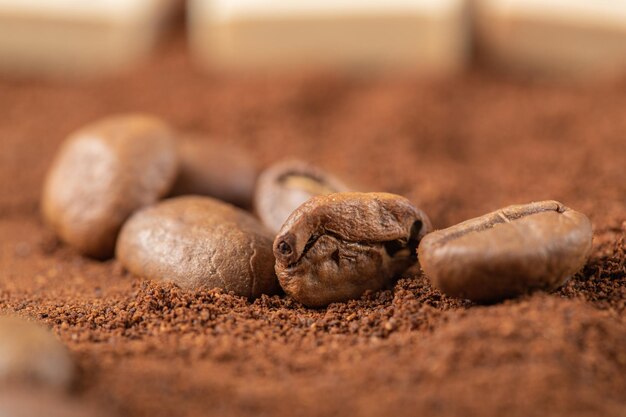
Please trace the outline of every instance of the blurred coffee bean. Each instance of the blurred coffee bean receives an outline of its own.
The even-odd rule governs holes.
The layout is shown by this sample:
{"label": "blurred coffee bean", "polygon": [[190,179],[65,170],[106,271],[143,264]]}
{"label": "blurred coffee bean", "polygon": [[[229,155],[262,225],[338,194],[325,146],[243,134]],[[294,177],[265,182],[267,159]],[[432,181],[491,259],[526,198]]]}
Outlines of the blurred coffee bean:
{"label": "blurred coffee bean", "polygon": [[0,317],[0,383],[12,386],[22,384],[63,389],[68,388],[73,381],[76,369],[68,351],[52,332],[40,325],[20,318],[9,316]]}
{"label": "blurred coffee bean", "polygon": [[112,415],[98,409],[99,407],[84,402],[79,399],[66,395],[41,389],[10,388],[0,390],[0,416],[5,417],[108,417]]}
{"label": "blurred coffee bean", "polygon": [[275,294],[279,287],[275,275],[271,233],[249,214],[233,206],[208,197],[184,196],[167,200],[138,212],[127,221],[119,236],[116,253],[119,260],[127,269],[135,274],[149,279],[173,282],[184,288],[190,289],[207,288],[221,288],[239,295],[254,298],[264,294]]}
{"label": "blurred coffee bean", "polygon": [[179,173],[173,189],[173,195],[193,194],[210,196],[236,205],[245,208],[251,208],[255,184],[258,173],[257,165],[253,157],[245,149],[229,144],[193,136],[185,138],[179,141],[178,148],[180,163]]}
{"label": "blurred coffee bean", "polygon": [[272,232],[277,233],[290,214],[303,203],[313,196],[342,192],[351,190],[348,186],[330,174],[315,166],[299,160],[289,160],[274,164],[262,172],[258,179],[254,201],[256,213],[261,220]]}
{"label": "blurred coffee bean", "polygon": [[448,295],[480,302],[492,302],[538,290],[550,291],[559,287],[584,266],[591,249],[592,233],[591,223],[585,215],[570,209],[555,201],[545,201],[523,205],[514,205],[427,235],[419,245],[419,258],[422,269],[436,287]]}
{"label": "blurred coffee bean", "polygon": [[84,127],[70,136],[62,146],[46,178],[42,199],[42,209],[45,220],[63,240],[84,254],[99,258],[106,258],[112,256],[117,235],[122,224],[135,209],[154,203],[169,191],[174,181],[177,169],[177,154],[172,132],[163,122],[153,117],[142,115],[124,115],[106,118]]}
{"label": "blurred coffee bean", "polygon": [[416,248],[422,237],[431,230],[431,224],[427,216],[420,210],[416,208],[405,198],[394,194],[345,192],[313,197],[291,214],[283,226],[274,242],[274,252],[276,259],[276,271],[281,285],[287,294],[307,306],[318,307],[359,297],[367,290],[380,290],[417,261]]}

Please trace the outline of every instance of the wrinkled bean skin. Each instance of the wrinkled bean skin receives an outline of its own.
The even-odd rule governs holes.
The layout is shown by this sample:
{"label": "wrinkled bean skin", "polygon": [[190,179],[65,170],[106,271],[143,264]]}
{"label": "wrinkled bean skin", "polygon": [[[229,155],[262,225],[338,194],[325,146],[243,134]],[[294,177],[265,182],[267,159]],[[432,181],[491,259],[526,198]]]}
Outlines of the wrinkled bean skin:
{"label": "wrinkled bean skin", "polygon": [[297,160],[287,160],[275,164],[264,170],[259,176],[256,187],[254,204],[256,213],[266,227],[276,234],[290,214],[303,203],[313,196],[349,191],[350,187],[320,168],[305,162]]}
{"label": "wrinkled bean skin", "polygon": [[274,242],[274,252],[276,259],[276,271],[281,285],[285,292],[304,305],[312,307],[322,307],[334,302],[340,302],[360,297],[366,290],[379,290],[416,262],[415,248],[420,240],[432,227],[427,216],[403,197],[386,193],[367,193],[345,192],[313,197],[293,212],[283,226]]}
{"label": "wrinkled bean skin", "polygon": [[592,230],[590,221],[584,214],[574,211],[555,201],[544,201],[523,205],[514,205],[430,234],[423,239],[418,250],[421,267],[434,285],[446,294],[479,302],[493,302],[538,290],[550,291],[559,287],[584,266],[591,249],[592,239]]}
{"label": "wrinkled bean skin", "polygon": [[274,258],[272,250],[272,235],[254,218],[246,212],[233,206],[208,197],[192,196],[183,196],[166,200],[135,213],[123,227],[118,240],[116,254],[119,261],[132,273],[148,279],[173,282],[185,289],[220,288],[248,298],[255,298],[263,294],[274,294],[280,289],[274,272]]}
{"label": "wrinkled bean skin", "polygon": [[83,254],[102,259],[112,257],[117,235],[124,221],[137,209],[152,204],[168,193],[176,176],[177,166],[177,155],[174,137],[170,128],[158,119],[147,115],[133,114],[109,117],[88,125],[71,135],[61,147],[47,175],[42,196],[42,212],[44,219],[60,238]]}

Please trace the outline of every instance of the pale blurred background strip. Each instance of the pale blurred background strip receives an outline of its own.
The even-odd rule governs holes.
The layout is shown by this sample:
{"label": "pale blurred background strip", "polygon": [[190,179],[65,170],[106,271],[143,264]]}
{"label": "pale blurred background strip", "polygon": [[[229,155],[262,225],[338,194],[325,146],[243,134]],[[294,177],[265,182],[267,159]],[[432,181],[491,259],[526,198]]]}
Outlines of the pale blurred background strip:
{"label": "pale blurred background strip", "polygon": [[255,0],[191,0],[189,10],[189,33],[193,50],[201,62],[209,66],[239,70],[269,69],[278,70],[322,68],[347,69],[358,71],[376,69],[408,70],[418,72],[451,74],[466,67],[469,53],[469,15],[466,0],[395,0],[382,2],[378,0],[259,1]]}
{"label": "pale blurred background strip", "polygon": [[125,69],[140,61],[150,53],[154,46],[165,19],[176,3],[171,0],[0,0],[0,71],[21,75],[40,76],[86,76],[107,74]]}
{"label": "pale blurred background strip", "polygon": [[260,0],[0,0],[0,72],[21,76],[57,76],[72,78],[113,74],[128,69],[149,57],[164,30],[186,5],[186,24],[191,55],[201,68],[232,73],[274,73],[325,70],[359,73],[377,71],[443,76],[457,74],[479,63],[508,72],[561,80],[598,79],[626,74],[626,0],[387,0],[300,0],[296,1]]}
{"label": "pale blurred background strip", "polygon": [[476,14],[477,44],[489,61],[508,70],[548,76],[575,78],[586,77],[604,77],[624,73],[626,66],[626,0],[477,0]]}

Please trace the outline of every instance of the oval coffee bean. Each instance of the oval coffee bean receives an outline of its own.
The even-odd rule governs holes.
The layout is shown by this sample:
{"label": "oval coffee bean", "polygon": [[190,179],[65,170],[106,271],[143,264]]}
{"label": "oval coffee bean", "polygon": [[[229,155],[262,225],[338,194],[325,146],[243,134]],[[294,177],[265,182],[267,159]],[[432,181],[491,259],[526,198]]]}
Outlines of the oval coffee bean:
{"label": "oval coffee bean", "polygon": [[141,207],[152,204],[167,193],[174,181],[177,169],[177,159],[175,143],[172,132],[164,123],[153,117],[142,115],[127,115],[107,118],[89,125],[70,136],[62,146],[48,174],[44,187],[42,199],[42,210],[45,219],[63,240],[84,254],[99,258],[107,258],[113,254],[116,238],[121,226],[131,213]]}
{"label": "oval coffee bean", "polygon": [[184,196],[167,200],[137,212],[125,223],[118,240],[116,254],[121,263],[132,273],[149,279],[173,282],[184,288],[192,289],[205,288],[219,288],[252,298],[277,292],[278,285],[274,271],[274,257],[272,251],[272,235],[255,218],[238,208],[208,197]]}
{"label": "oval coffee bean", "polygon": [[9,384],[22,383],[64,389],[68,388],[74,380],[76,369],[67,349],[55,336],[51,331],[44,327],[26,320],[10,316],[0,317],[0,382]]}
{"label": "oval coffee bean", "polygon": [[274,243],[274,252],[276,259],[276,271],[281,285],[287,294],[307,306],[317,307],[360,297],[367,290],[377,290],[385,286],[394,278],[416,262],[415,250],[420,240],[432,228],[428,217],[405,198],[394,194],[345,192],[313,197],[293,212],[282,228]]}
{"label": "oval coffee bean", "polygon": [[263,171],[259,177],[255,194],[255,211],[263,223],[273,232],[277,233],[285,221],[293,211],[310,198],[317,195],[325,195],[338,192],[349,191],[349,187],[321,169],[310,164],[296,160],[288,160],[276,164]]}
{"label": "oval coffee bean", "polygon": [[251,207],[256,179],[258,174],[257,166],[253,157],[243,149],[229,144],[210,140],[200,137],[187,137],[178,142],[178,150],[180,161],[179,173],[173,189],[173,195],[193,194],[210,196],[245,208]]}
{"label": "oval coffee bean", "polygon": [[514,205],[430,234],[423,239],[418,249],[420,265],[435,287],[449,295],[481,302],[492,302],[538,290],[552,290],[558,288],[572,275],[583,267],[591,249],[592,235],[591,223],[585,215],[570,209],[555,201],[545,201],[523,205]]}

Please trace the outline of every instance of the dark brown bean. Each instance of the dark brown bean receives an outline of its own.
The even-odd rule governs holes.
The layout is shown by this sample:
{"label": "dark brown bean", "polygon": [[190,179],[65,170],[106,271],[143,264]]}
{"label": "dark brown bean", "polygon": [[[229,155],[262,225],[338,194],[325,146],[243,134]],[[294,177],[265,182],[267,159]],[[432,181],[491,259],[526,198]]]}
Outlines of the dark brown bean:
{"label": "dark brown bean", "polygon": [[325,195],[338,192],[349,191],[349,187],[336,178],[315,166],[299,160],[288,160],[273,165],[262,172],[258,180],[255,195],[255,211],[263,223],[273,232],[277,233],[285,221],[293,211],[310,198],[319,195]]}
{"label": "dark brown bean", "polygon": [[492,302],[538,290],[554,290],[563,284],[572,275],[583,267],[591,249],[592,233],[591,223],[585,215],[570,209],[555,201],[544,201],[523,205],[514,205],[430,234],[423,239],[419,247],[419,259],[422,268],[435,286],[448,295],[469,299],[480,302]]}
{"label": "dark brown bean", "polygon": [[5,316],[0,318],[0,384],[38,386],[63,390],[69,388],[75,377],[76,368],[65,346],[46,328],[35,323],[17,317]]}
{"label": "dark brown bean", "polygon": [[121,263],[133,273],[149,279],[173,282],[184,288],[192,289],[203,288],[219,288],[252,298],[277,292],[278,285],[274,271],[274,257],[272,251],[272,235],[251,215],[233,206],[208,197],[184,196],[167,200],[137,212],[126,222],[119,236],[116,253]]}
{"label": "dark brown bean", "polygon": [[258,168],[253,157],[243,149],[234,145],[196,136],[188,136],[178,141],[178,149],[180,161],[179,173],[173,189],[173,195],[193,194],[210,196],[236,205],[245,208],[251,208]]}
{"label": "dark brown bean", "polygon": [[60,150],[48,174],[44,187],[42,199],[42,209],[45,220],[63,240],[84,254],[99,258],[107,258],[113,254],[116,237],[123,223],[136,209],[153,203],[168,192],[175,178],[177,167],[177,155],[172,132],[164,123],[153,117],[142,115],[126,115],[107,118],[86,126],[69,137]]}
{"label": "dark brown bean", "polygon": [[317,307],[360,297],[367,290],[377,290],[385,286],[394,278],[416,262],[415,250],[420,240],[432,228],[428,217],[405,198],[394,194],[345,192],[313,197],[291,214],[274,242],[274,253],[276,257],[276,271],[281,285],[287,294],[307,306]]}

